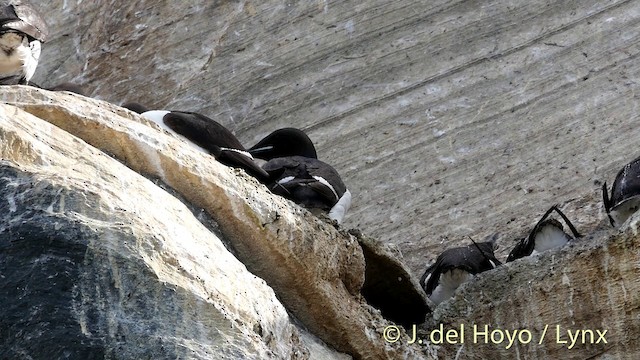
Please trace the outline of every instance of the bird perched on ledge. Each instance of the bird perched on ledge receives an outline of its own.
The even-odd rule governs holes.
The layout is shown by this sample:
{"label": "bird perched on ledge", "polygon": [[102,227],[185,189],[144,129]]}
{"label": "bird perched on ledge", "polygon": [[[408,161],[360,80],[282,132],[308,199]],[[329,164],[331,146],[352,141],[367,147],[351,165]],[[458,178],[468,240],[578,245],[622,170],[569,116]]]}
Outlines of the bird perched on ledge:
{"label": "bird perched on ledge", "polygon": [[341,223],[351,204],[351,193],[346,187],[337,171],[331,166],[317,159],[317,155],[314,145],[307,135],[301,130],[293,128],[285,128],[274,131],[248,150],[254,157],[268,161],[262,167],[269,175],[268,181],[264,182],[272,192],[289,199],[309,209],[318,209],[328,212],[328,217]]}
{"label": "bird perched on ledge", "polygon": [[553,205],[542,217],[534,227],[526,238],[523,238],[511,251],[506,261],[510,262],[520,258],[552,249],[561,247],[568,243],[572,238],[564,232],[562,224],[558,220],[552,219],[547,219],[551,212],[555,211],[560,215],[571,231],[575,238],[581,237],[577,230],[563,212],[558,209],[557,205]]}
{"label": "bird perched on ledge", "polygon": [[606,181],[602,187],[603,203],[612,226],[620,226],[632,215],[640,208],[640,158],[637,158],[623,167],[618,173],[613,183],[611,190],[611,195],[609,196]]}
{"label": "bird perched on ledge", "polygon": [[213,155],[221,163],[232,167],[243,168],[251,175],[263,181],[270,175],[256,163],[251,155],[231,132],[216,121],[198,113],[175,111],[154,110],[143,112],[142,116],[156,123],[162,128],[184,140],[198,150]]}
{"label": "bird perched on ledge", "polygon": [[502,264],[495,257],[494,252],[495,242],[494,244],[495,236],[493,241],[474,243],[467,246],[448,249],[444,251],[437,257],[436,261],[433,265],[429,266],[420,279],[420,283],[430,300],[434,302],[436,305],[450,298],[458,287],[464,283],[471,280],[475,275],[485,271],[492,269]]}
{"label": "bird perched on ledge", "polygon": [[28,84],[36,69],[41,51],[41,43],[45,42],[48,35],[46,23],[37,11],[28,4],[20,0],[0,1],[0,85]]}

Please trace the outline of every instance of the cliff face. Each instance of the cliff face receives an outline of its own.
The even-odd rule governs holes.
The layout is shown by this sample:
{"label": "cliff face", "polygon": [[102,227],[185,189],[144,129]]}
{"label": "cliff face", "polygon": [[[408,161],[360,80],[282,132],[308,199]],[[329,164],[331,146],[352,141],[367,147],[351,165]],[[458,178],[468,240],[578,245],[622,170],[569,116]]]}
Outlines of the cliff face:
{"label": "cliff face", "polygon": [[235,131],[241,141],[249,146],[274,129],[286,126],[305,128],[318,147],[320,158],[336,166],[354,195],[353,206],[344,225],[363,229],[380,240],[398,245],[416,276],[445,248],[465,243],[467,234],[479,239],[499,231],[500,256],[506,257],[514,239],[524,234],[548,207],[558,202],[580,229],[590,229],[602,216],[598,197],[599,183],[612,177],[623,164],[636,157],[619,138],[633,139],[640,135],[633,123],[637,93],[637,3],[630,1],[564,3],[496,1],[482,5],[467,1],[334,2],[326,1],[284,3],[241,1],[213,3],[195,0],[183,2],[84,2],[52,1],[40,5],[51,18],[52,41],[45,46],[35,81],[48,85],[69,79],[83,84],[90,95],[117,104],[135,100],[156,108],[200,111]]}
{"label": "cliff face", "polygon": [[[344,227],[356,227],[401,251],[415,277],[444,249],[497,233],[501,260],[549,206],[557,202],[586,238],[567,250],[521,261],[483,275],[450,302],[443,304],[420,330],[422,335],[441,324],[451,327],[461,323],[528,329],[537,337],[545,324],[608,330],[607,343],[569,350],[556,343],[522,344],[507,350],[473,344],[412,347],[398,342],[389,345],[380,336],[387,323],[359,297],[360,287],[366,288],[366,255],[357,236],[324,224],[281,199],[256,190],[255,184],[212,161],[183,155],[179,145],[145,129],[132,114],[102,102],[29,90],[3,90],[3,100],[50,122],[126,164],[129,168],[166,183],[196,209],[204,208],[247,269],[267,282],[283,305],[314,334],[341,351],[360,356],[395,356],[419,351],[438,356],[528,358],[609,356],[635,358],[640,351],[631,339],[639,331],[632,321],[638,318],[638,246],[635,231],[625,229],[620,235],[606,229],[598,188],[625,163],[638,156],[633,147],[640,130],[635,124],[639,78],[638,3],[625,0],[608,2],[590,0],[578,2],[499,1],[483,4],[467,1],[329,2],[157,2],[52,1],[38,5],[49,17],[52,40],[43,46],[42,61],[33,80],[45,86],[71,80],[82,84],[90,96],[117,104],[136,100],[151,107],[203,112],[233,130],[247,146],[278,127],[291,126],[305,128],[317,145],[321,159],[335,165],[355,197]],[[250,351],[254,356],[304,356],[317,348],[335,355],[290,321],[274,314],[274,323],[264,324],[250,314],[237,325],[257,340]],[[30,151],[2,150],[11,158],[6,180],[17,185],[40,175],[41,169],[22,170],[20,161],[41,158]],[[273,329],[282,348],[271,345],[261,327]],[[78,254],[91,247],[85,239],[72,246]],[[95,328],[76,336],[91,334],[121,334]],[[25,229],[20,234],[48,233],[49,228]],[[73,291],[60,301],[78,305]],[[79,264],[79,254],[60,264]],[[89,230],[69,223],[79,235]],[[26,209],[7,202],[2,209]],[[94,278],[111,279],[98,270]],[[265,262],[255,260],[264,252]],[[54,184],[51,191],[65,188]]]}
{"label": "cliff face", "polygon": [[434,312],[433,317],[418,331],[420,338],[427,339],[437,329],[460,331],[461,326],[465,328],[464,343],[454,341],[441,345],[438,354],[441,358],[476,359],[480,358],[529,359],[635,359],[640,353],[637,337],[640,332],[640,291],[640,279],[638,275],[640,267],[640,245],[637,214],[630,227],[623,231],[596,231],[578,243],[566,249],[526,258],[482,275],[474,282],[463,287],[458,295]]}
{"label": "cliff face", "polygon": [[303,358],[308,352],[302,344],[298,330],[292,325],[285,309],[265,282],[249,273],[243,265],[227,251],[221,239],[199,222],[194,213],[178,200],[151,182],[89,145],[54,126],[15,107],[3,105],[0,111],[1,166],[0,186],[2,190],[0,244],[2,251],[2,358],[211,358],[216,354],[229,358],[244,358],[254,356]]}
{"label": "cliff face", "polygon": [[[44,323],[76,336],[77,356],[121,356],[125,358],[191,356],[206,358],[224,357],[279,358],[336,357],[333,347],[358,358],[419,357],[420,349],[380,341],[379,331],[390,324],[368,302],[385,311],[378,303],[396,303],[395,298],[401,296],[412,322],[421,322],[427,310],[415,282],[395,256],[361,236],[340,231],[288,201],[274,195],[242,171],[228,168],[162,131],[138,115],[108,103],[79,96],[18,86],[0,88],[0,96],[6,104],[1,112],[2,164],[5,172],[2,239],[8,282],[3,282],[9,314],[32,316],[16,309],[35,309],[34,323]],[[4,339],[7,357],[22,353],[39,355],[21,348],[23,328],[32,324],[7,319],[10,329]],[[67,349],[66,341],[54,333],[36,331],[32,340],[41,345],[43,355],[54,344],[62,355]],[[58,302],[59,314],[53,317],[47,310],[49,297]],[[291,312],[312,335],[293,324],[284,308]],[[365,273],[365,266],[386,269],[376,274]],[[374,290],[367,296],[360,295],[363,286]],[[158,187],[165,187],[191,209]],[[65,325],[57,328],[57,317],[65,319]],[[318,337],[332,347],[319,345]],[[123,164],[103,154],[100,150],[120,160]],[[26,289],[24,293],[13,293],[13,289]],[[365,276],[377,280],[373,285]],[[34,288],[27,286],[33,277]]]}

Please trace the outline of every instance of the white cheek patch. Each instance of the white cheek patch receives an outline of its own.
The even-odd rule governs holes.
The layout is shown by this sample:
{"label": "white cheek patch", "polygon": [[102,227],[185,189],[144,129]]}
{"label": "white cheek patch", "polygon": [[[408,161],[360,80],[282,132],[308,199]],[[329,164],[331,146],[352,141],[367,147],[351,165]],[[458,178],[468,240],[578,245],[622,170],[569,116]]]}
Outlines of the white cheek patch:
{"label": "white cheek patch", "polygon": [[338,202],[333,206],[328,215],[330,219],[336,220],[340,224],[341,224],[347,211],[349,210],[351,203],[351,194],[349,190],[346,190],[345,192]]}
{"label": "white cheek patch", "polygon": [[429,297],[429,299],[437,305],[453,296],[456,289],[462,284],[473,279],[474,275],[467,272],[461,269],[452,269],[440,275],[438,285]]}
{"label": "white cheek patch", "polygon": [[339,200],[340,198],[334,188],[328,181],[323,178],[319,176],[313,176],[313,178],[330,189],[334,195],[336,200]]}

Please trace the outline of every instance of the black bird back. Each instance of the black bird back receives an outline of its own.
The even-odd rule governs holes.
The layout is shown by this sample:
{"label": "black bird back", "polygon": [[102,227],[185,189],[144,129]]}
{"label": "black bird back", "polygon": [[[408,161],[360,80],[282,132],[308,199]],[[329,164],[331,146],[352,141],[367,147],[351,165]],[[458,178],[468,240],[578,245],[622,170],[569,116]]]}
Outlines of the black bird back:
{"label": "black bird back", "polygon": [[[450,270],[455,269],[460,269],[472,274],[477,274],[492,269],[502,263],[495,258],[494,251],[494,242],[481,242],[462,247],[453,248],[443,251],[438,257],[435,263],[428,268],[422,276],[420,282],[428,296],[432,293],[438,285],[440,276]],[[426,278],[431,275],[427,281]]]}
{"label": "black bird back", "polygon": [[[274,193],[289,198],[306,207],[323,209],[327,210],[331,209],[347,190],[339,175],[335,169],[329,165],[317,159],[300,156],[292,156],[272,159],[267,162],[262,168],[268,173],[271,180],[267,185]],[[318,177],[328,180],[333,188],[333,191],[327,186],[316,179]],[[279,183],[278,181],[292,176],[294,179],[284,183]]]}
{"label": "black bird back", "polygon": [[640,195],[640,158],[637,158],[623,167],[618,173],[612,186],[610,200],[610,207],[614,208],[625,200],[633,196]]}
{"label": "black bird back", "polygon": [[[240,142],[229,130],[214,120],[198,113],[188,112],[171,111],[164,116],[163,121],[168,127],[214,155],[218,161],[228,166],[245,168],[244,169],[253,176],[263,181],[269,176],[266,171],[256,164]],[[243,154],[237,151],[241,151],[247,154]]]}

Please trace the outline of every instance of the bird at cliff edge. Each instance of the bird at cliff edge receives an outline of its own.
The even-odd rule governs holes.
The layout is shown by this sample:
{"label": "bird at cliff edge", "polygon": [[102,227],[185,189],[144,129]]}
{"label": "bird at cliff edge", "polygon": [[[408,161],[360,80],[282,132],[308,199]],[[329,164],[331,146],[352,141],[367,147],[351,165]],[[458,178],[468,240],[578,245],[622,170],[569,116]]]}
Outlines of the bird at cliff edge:
{"label": "bird at cliff edge", "polygon": [[269,175],[268,181],[264,184],[274,193],[289,199],[309,209],[318,209],[328,213],[329,218],[341,223],[351,204],[351,193],[346,187],[337,171],[330,165],[317,159],[316,149],[306,133],[301,130],[293,128],[283,128],[275,131],[268,135],[248,150],[254,157],[268,161],[262,167]]}
{"label": "bird at cliff edge", "polygon": [[496,258],[494,254],[495,243],[492,241],[486,242],[474,243],[464,247],[458,247],[445,250],[438,256],[434,264],[428,267],[420,279],[420,283],[430,300],[437,305],[453,296],[456,289],[464,283],[471,280],[476,275],[482,272],[492,269],[502,264]]}
{"label": "bird at cliff edge", "polygon": [[185,141],[197,150],[212,155],[221,163],[231,167],[241,168],[245,170],[251,175],[263,181],[270,175],[256,163],[251,155],[231,132],[219,123],[203,115],[191,112],[153,110],[144,112],[141,116],[151,120],[164,129]]}
{"label": "bird at cliff edge", "polygon": [[28,84],[37,67],[41,50],[41,44],[46,41],[48,34],[46,23],[40,14],[26,2],[18,0],[0,1],[0,85]]}
{"label": "bird at cliff edge", "polygon": [[605,181],[602,187],[603,203],[612,226],[619,227],[636,212],[640,209],[640,158],[637,158],[624,166],[618,173],[611,188],[611,195],[608,194],[607,184]]}
{"label": "bird at cliff edge", "polygon": [[[510,262],[523,257],[533,255],[548,250],[562,247],[571,240],[582,237],[571,222],[561,210],[554,204],[542,217],[530,232],[528,236],[519,241],[517,245],[512,250],[508,256],[506,262]],[[565,232],[561,223],[557,220],[548,218],[553,211],[557,212],[568,226],[574,236],[573,238]]]}

